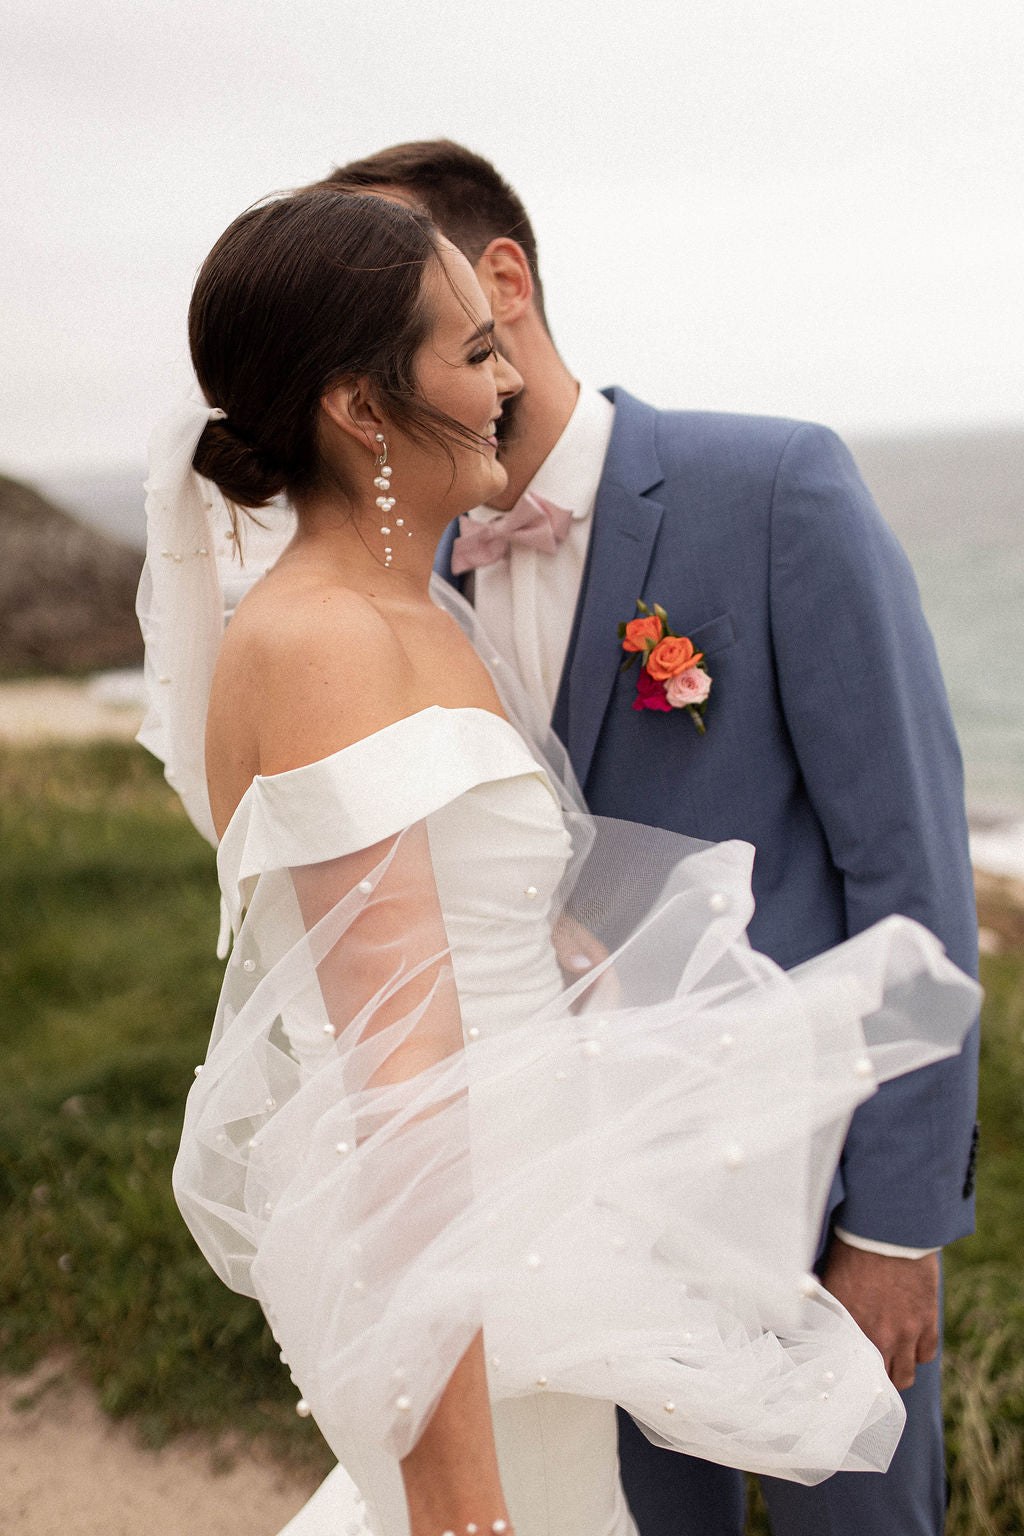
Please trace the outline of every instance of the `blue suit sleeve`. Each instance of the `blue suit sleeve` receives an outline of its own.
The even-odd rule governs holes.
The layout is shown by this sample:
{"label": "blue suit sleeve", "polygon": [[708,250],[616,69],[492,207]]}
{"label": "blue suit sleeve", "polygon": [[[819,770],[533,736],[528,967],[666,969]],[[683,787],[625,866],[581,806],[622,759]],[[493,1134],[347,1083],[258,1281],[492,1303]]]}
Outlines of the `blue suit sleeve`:
{"label": "blue suit sleeve", "polygon": [[[976,974],[977,930],[964,808],[961,759],[935,651],[908,560],[875,506],[845,446],[825,428],[800,427],[790,436],[779,462],[772,500],[770,591],[772,632],[782,706],[803,777],[843,882],[847,931],[850,936],[893,912],[915,918],[937,935],[960,968]],[[841,1163],[845,1195],[834,1217],[839,1225],[864,1238],[923,1248],[941,1245],[972,1229],[973,1213],[967,1176],[975,1108],[977,1040],[975,1031],[959,1057],[886,1084],[854,1117]]]}

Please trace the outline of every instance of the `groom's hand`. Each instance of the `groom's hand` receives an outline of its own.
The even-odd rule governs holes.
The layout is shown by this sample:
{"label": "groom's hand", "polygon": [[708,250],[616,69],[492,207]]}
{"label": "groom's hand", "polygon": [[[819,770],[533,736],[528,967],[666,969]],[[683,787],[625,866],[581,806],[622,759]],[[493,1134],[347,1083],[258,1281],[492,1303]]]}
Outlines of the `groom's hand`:
{"label": "groom's hand", "polygon": [[937,1253],[909,1259],[863,1251],[833,1236],[822,1276],[823,1286],[843,1304],[881,1353],[890,1379],[900,1391],[913,1385],[917,1364],[931,1361],[937,1353],[939,1340],[939,1261]]}

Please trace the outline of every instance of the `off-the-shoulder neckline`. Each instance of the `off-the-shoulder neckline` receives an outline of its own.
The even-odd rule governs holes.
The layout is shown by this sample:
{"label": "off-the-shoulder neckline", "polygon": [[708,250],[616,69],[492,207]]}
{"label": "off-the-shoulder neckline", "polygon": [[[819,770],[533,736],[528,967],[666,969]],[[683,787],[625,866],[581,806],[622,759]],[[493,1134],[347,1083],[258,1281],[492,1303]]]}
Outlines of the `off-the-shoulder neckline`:
{"label": "off-the-shoulder neckline", "polygon": [[390,723],[322,757],[292,769],[282,770],[273,774],[256,774],[250,784],[284,782],[297,775],[304,774],[323,767],[348,753],[355,751],[372,741],[396,731],[413,721],[432,714],[458,715],[465,714],[487,717],[510,731],[526,746],[520,734],[506,717],[494,711],[479,707],[430,705]]}
{"label": "off-the-shoulder neckline", "polygon": [[241,796],[218,842],[222,846],[232,827],[258,786],[284,784],[324,768],[366,745],[429,715],[470,715],[490,720],[513,736],[527,754],[532,757],[528,744],[508,719],[494,711],[479,707],[430,705],[390,723],[325,756],[294,768],[267,775],[256,774]]}

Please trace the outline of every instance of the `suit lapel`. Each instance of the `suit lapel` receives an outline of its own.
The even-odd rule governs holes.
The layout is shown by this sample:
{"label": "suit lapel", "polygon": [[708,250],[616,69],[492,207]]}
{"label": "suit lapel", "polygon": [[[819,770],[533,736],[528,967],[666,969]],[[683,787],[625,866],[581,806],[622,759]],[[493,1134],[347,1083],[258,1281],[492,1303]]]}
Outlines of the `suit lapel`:
{"label": "suit lapel", "polygon": [[607,392],[617,408],[613,432],[595,506],[591,541],[566,661],[552,719],[553,727],[567,747],[580,784],[586,780],[602,723],[623,658],[616,625],[634,616],[636,600],[641,596],[664,509],[647,494],[663,481],[655,443],[656,412],[620,391]]}

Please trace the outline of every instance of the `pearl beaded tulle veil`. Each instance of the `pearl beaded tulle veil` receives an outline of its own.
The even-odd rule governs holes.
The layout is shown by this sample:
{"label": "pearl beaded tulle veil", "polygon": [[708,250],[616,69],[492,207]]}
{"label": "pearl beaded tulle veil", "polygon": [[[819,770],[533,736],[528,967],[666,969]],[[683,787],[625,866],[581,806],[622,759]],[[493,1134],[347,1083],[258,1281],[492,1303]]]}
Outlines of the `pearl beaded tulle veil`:
{"label": "pearl beaded tulle veil", "polygon": [[[460,1356],[482,1326],[496,1413],[534,1399],[625,1406],[655,1442],[749,1469],[813,1483],[838,1468],[884,1468],[902,1427],[902,1406],[872,1346],[808,1274],[829,1183],[851,1113],[880,1081],[955,1052],[976,1011],[977,991],[919,925],[895,917],[788,975],[747,945],[752,849],[736,842],[709,847],[664,831],[589,817],[555,737],[531,729],[528,709],[464,602],[440,582],[434,592],[490,665],[507,718],[477,709],[428,708],[310,766],[253,780],[218,848],[219,880],[234,940],[207,1058],[190,1093],[174,1179],[179,1206],[209,1261],[229,1286],[259,1298],[298,1386],[332,1448],[365,1486],[378,1536],[399,1532],[381,1488],[418,1437]],[[224,619],[215,559],[217,502],[188,467],[207,406],[192,406],[150,476],[150,546],[142,597],[153,708],[141,738],[163,758],[196,823],[211,837],[199,732]],[[608,957],[580,976],[558,966],[582,928],[604,945]]]}
{"label": "pearl beaded tulle veil", "polygon": [[[174,1188],[195,1237],[226,1283],[259,1297],[303,1395],[342,1462],[361,1465],[370,1446],[400,1458],[412,1447],[460,1355],[483,1326],[493,1397],[508,1400],[541,1391],[624,1404],[657,1442],[756,1470],[813,1482],[836,1469],[886,1465],[903,1417],[876,1351],[808,1274],[829,1180],[851,1112],[878,1080],[954,1052],[974,1013],[976,992],[919,926],[896,917],[788,976],[746,945],[751,850],[741,843],[712,846],[564,809],[531,748],[504,720],[483,710],[425,710],[309,767],[254,781],[218,849],[222,888],[236,936],[209,1056],[190,1096]],[[552,930],[578,923],[608,946],[609,959],[567,986],[552,949]]]}

